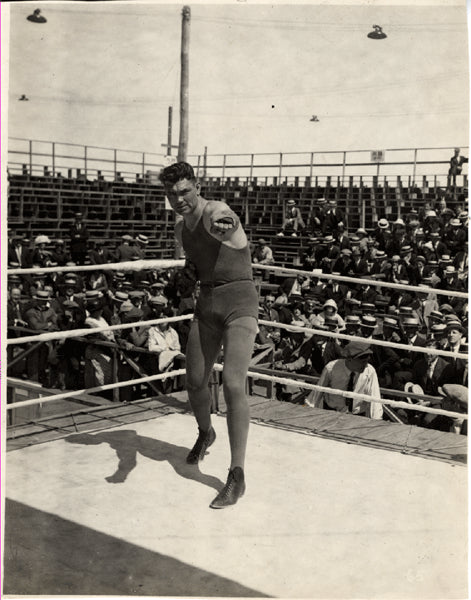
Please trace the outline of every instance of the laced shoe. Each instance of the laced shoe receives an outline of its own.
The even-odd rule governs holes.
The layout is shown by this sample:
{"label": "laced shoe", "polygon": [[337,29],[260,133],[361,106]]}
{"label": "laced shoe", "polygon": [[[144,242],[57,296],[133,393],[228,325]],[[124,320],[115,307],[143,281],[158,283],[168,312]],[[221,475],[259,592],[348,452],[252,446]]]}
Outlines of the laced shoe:
{"label": "laced shoe", "polygon": [[195,444],[187,456],[186,461],[189,464],[196,464],[203,460],[208,448],[213,444],[216,438],[216,434],[214,429],[211,426],[208,431],[204,431],[200,428],[198,428],[199,434]]}
{"label": "laced shoe", "polygon": [[233,505],[244,495],[246,487],[244,477],[244,473],[241,467],[236,467],[230,471],[225,485],[210,505],[211,508],[220,509]]}

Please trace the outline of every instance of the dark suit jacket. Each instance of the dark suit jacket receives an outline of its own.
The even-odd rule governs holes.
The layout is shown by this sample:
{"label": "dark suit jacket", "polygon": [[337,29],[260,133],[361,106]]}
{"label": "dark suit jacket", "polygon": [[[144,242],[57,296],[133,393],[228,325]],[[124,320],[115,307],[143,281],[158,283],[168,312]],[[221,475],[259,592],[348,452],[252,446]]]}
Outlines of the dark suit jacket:
{"label": "dark suit jacket", "polygon": [[439,356],[435,365],[431,380],[427,375],[428,367],[426,359],[419,359],[414,365],[412,371],[412,382],[418,384],[423,388],[425,394],[438,395],[438,389],[439,381],[443,371],[448,364],[443,358]]}
{"label": "dark suit jacket", "polygon": [[79,229],[75,223],[71,227],[69,231],[69,235],[71,239],[70,244],[70,248],[71,252],[87,252],[87,242],[89,237],[89,233],[87,227],[83,224]]}

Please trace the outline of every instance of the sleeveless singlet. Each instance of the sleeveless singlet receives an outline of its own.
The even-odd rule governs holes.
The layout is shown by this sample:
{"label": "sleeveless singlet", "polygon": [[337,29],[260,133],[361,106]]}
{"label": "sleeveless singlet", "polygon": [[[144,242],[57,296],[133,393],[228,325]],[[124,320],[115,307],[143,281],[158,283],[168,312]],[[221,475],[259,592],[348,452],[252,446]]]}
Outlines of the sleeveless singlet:
{"label": "sleeveless singlet", "polygon": [[243,248],[237,249],[229,247],[209,234],[205,228],[202,216],[193,232],[183,222],[182,235],[182,241],[184,250],[191,262],[195,264],[200,281],[212,283],[227,283],[239,280],[252,280],[252,272],[250,248],[248,244]]}

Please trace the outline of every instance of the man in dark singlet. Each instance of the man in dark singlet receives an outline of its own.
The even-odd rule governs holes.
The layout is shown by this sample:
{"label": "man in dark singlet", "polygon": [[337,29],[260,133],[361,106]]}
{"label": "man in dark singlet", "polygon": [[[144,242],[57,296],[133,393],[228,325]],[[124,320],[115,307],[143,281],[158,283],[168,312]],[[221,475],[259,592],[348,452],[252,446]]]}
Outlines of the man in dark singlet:
{"label": "man in dark singlet", "polygon": [[189,398],[199,429],[198,439],[187,457],[187,463],[196,464],[202,460],[216,436],[211,424],[210,408],[211,404],[208,383],[211,372],[222,346],[224,347],[223,389],[227,408],[227,421],[231,455],[231,463],[227,483],[209,506],[213,508],[222,508],[236,503],[245,492],[244,465],[249,425],[249,407],[245,391],[246,376],[257,330],[258,297],[252,277],[251,257],[247,237],[236,214],[225,203],[205,200],[200,194],[200,185],[196,180],[192,167],[188,163],[179,162],[164,169],[160,176],[168,199],[174,211],[183,218],[175,226],[175,236],[182,245],[188,258],[196,267],[200,284],[200,290],[186,348],[187,386]]}

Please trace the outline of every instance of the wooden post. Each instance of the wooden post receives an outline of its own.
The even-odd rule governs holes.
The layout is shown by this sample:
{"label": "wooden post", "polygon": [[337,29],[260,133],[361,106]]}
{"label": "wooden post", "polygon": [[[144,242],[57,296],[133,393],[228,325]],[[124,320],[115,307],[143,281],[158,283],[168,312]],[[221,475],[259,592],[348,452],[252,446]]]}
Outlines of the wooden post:
{"label": "wooden post", "polygon": [[184,6],[182,12],[182,25],[181,48],[181,72],[180,95],[180,133],[179,138],[178,161],[186,161],[187,157],[189,122],[188,114],[189,102],[189,44],[190,24],[191,10],[189,6]]}
{"label": "wooden post", "polygon": [[414,149],[414,160],[413,169],[412,184],[415,185],[416,172],[417,154],[417,149]]}
{"label": "wooden post", "polygon": [[168,109],[168,131],[167,152],[167,156],[171,156],[172,152],[172,126],[173,108],[171,105]]}
{"label": "wooden post", "polygon": [[[116,348],[113,348],[112,353],[112,382],[114,383],[118,382],[118,353]],[[120,397],[119,388],[113,388],[113,402],[120,402]]]}

